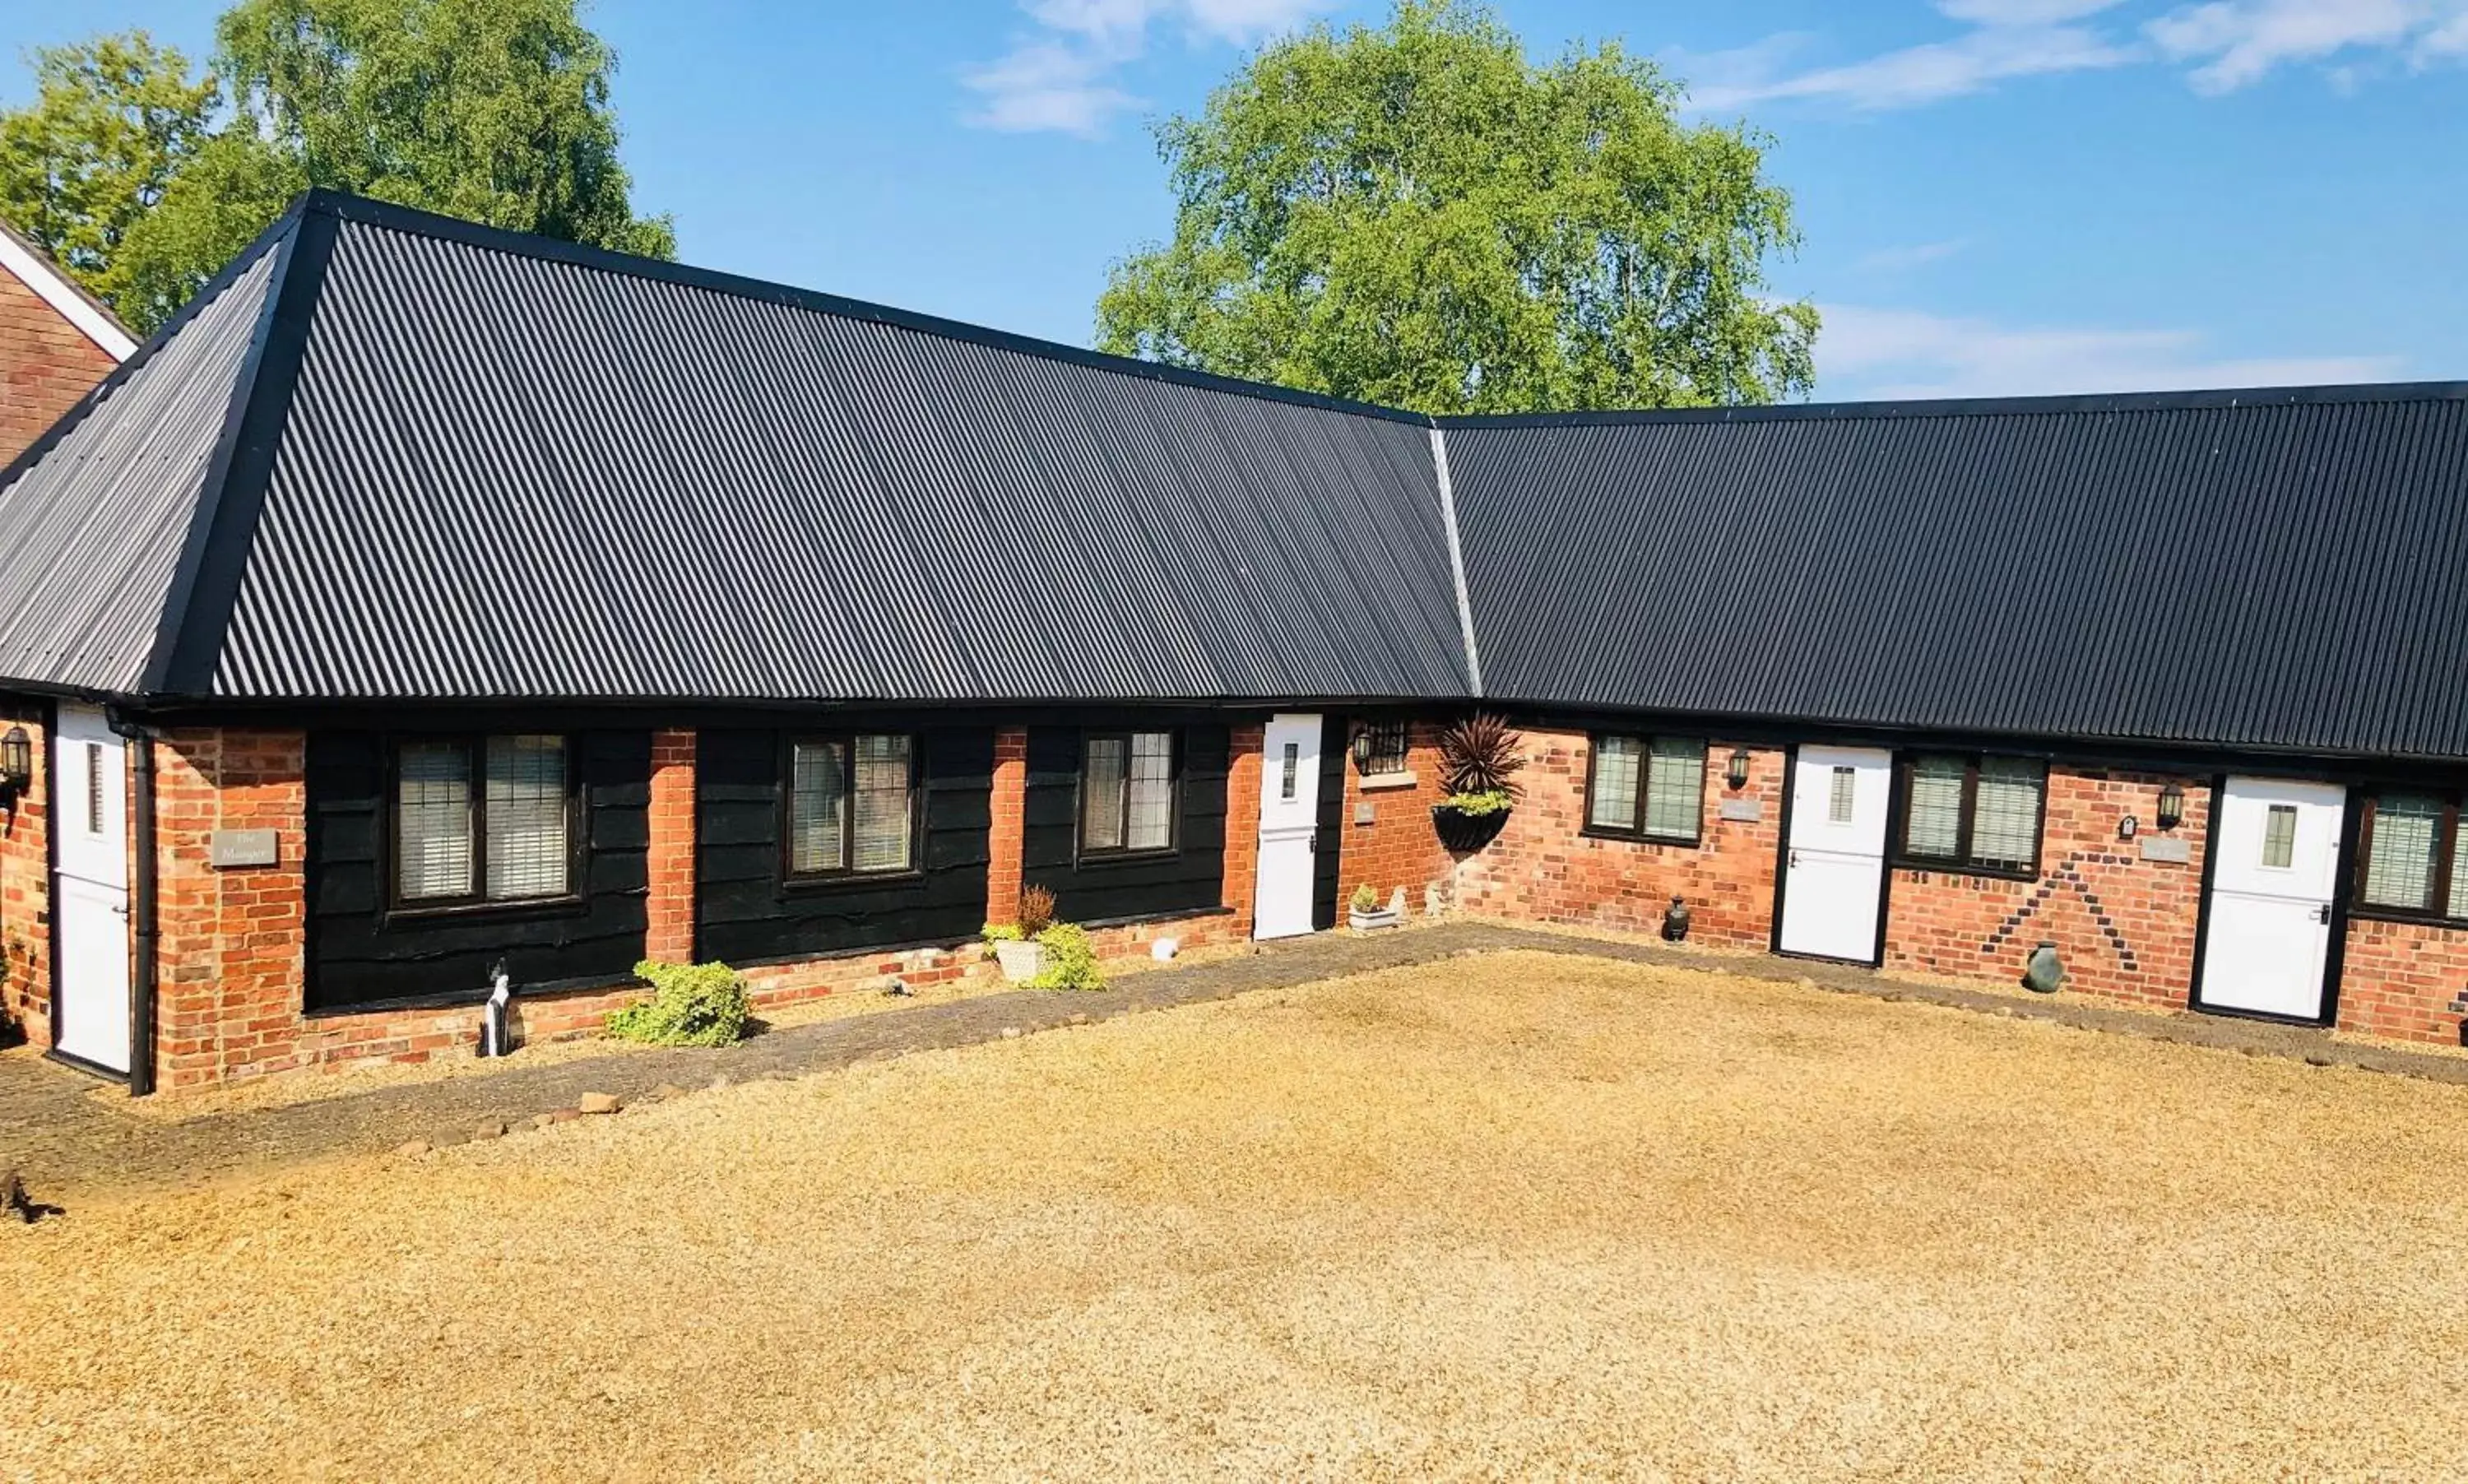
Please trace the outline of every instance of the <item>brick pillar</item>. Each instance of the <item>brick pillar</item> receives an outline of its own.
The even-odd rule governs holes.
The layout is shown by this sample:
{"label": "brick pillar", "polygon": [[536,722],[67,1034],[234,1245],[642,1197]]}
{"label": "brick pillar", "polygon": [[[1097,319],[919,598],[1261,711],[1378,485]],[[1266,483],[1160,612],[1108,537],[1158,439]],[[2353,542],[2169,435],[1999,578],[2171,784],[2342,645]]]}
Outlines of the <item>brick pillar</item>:
{"label": "brick pillar", "polygon": [[[305,735],[297,731],[198,727],[169,730],[156,747],[158,899],[157,1084],[171,1088],[285,1070],[301,1064],[305,959]],[[211,863],[211,837],[217,828],[275,831],[277,864],[217,870]]]}
{"label": "brick pillar", "polygon": [[1017,922],[1019,895],[1023,884],[1024,813],[1027,744],[1025,728],[1011,727],[998,730],[995,740],[989,841],[987,924],[1009,925]]}
{"label": "brick pillar", "polygon": [[1230,731],[1222,902],[1238,919],[1231,936],[1246,939],[1251,934],[1255,905],[1265,725],[1257,723],[1236,725]]}
{"label": "brick pillar", "polygon": [[675,963],[691,962],[695,954],[697,912],[696,856],[697,812],[697,733],[691,729],[655,730],[651,740],[651,774],[649,829],[647,928],[643,954],[649,959]]}
{"label": "brick pillar", "polygon": [[15,1024],[35,1046],[50,1046],[50,882],[47,833],[52,764],[44,708],[33,703],[0,707],[0,735],[13,726],[23,726],[31,741],[34,773],[30,787],[0,813],[0,1017]]}

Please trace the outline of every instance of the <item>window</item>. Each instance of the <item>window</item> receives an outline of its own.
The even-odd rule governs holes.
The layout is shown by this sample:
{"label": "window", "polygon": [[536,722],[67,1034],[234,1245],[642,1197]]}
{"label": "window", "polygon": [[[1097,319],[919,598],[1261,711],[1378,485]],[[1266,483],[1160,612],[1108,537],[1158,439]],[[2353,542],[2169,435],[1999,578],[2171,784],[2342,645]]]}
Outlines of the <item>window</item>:
{"label": "window", "polygon": [[897,874],[913,869],[915,856],[914,738],[905,735],[865,734],[851,736],[796,738],[790,744],[786,835],[787,873],[792,878],[810,879]]}
{"label": "window", "polygon": [[1408,727],[1405,721],[1369,723],[1364,730],[1369,741],[1367,753],[1360,767],[1362,776],[1374,778],[1404,773],[1408,769]]}
{"label": "window", "polygon": [[1831,770],[1828,805],[1828,823],[1848,825],[1854,821],[1857,791],[1857,768],[1846,765],[1836,765]]}
{"label": "window", "polygon": [[1652,839],[1693,844],[1700,838],[1706,748],[1702,740],[1604,735],[1593,738],[1587,823],[1590,831],[1638,835]]}
{"label": "window", "polygon": [[[1162,852],[1174,849],[1176,806],[1174,733],[1161,732],[1091,733],[1085,738],[1081,788],[1081,855],[1095,856]],[[1284,787],[1299,787],[1291,771],[1298,764],[1290,756]]]}
{"label": "window", "polygon": [[405,906],[431,907],[536,901],[569,896],[573,880],[574,805],[565,737],[526,734],[469,738],[431,738],[400,742],[395,752],[394,844],[396,899]]}
{"label": "window", "polygon": [[2367,798],[2360,830],[2360,909],[2375,914],[2468,921],[2468,843],[2460,833],[2458,801],[2455,797],[2411,793],[2390,793]]}
{"label": "window", "polygon": [[1930,755],[1904,761],[1901,857],[1914,866],[2023,876],[2036,875],[2045,776],[2045,765],[2024,759]]}
{"label": "window", "polygon": [[2292,868],[2298,812],[2294,805],[2274,804],[2268,807],[2262,844],[2261,864],[2264,868],[2284,870]]}
{"label": "window", "polygon": [[85,746],[85,833],[99,836],[106,833],[104,803],[104,750],[100,742],[87,742]]}

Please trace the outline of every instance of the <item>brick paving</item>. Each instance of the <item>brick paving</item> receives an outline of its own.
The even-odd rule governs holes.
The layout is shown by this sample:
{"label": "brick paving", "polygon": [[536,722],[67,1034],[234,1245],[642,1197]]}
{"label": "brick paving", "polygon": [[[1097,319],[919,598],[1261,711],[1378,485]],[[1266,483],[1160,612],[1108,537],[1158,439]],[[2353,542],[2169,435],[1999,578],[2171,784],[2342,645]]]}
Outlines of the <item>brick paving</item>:
{"label": "brick paving", "polygon": [[1470,954],[1523,949],[1704,970],[2059,1023],[2132,1036],[2468,1084],[2468,1058],[2334,1041],[2319,1031],[2186,1014],[2166,1016],[1902,981],[1857,967],[1773,958],[1717,956],[1678,948],[1462,921],[1380,935],[1325,934],[1215,962],[1145,971],[1097,993],[1018,991],[776,1030],[730,1047],[638,1051],[526,1067],[517,1060],[487,1076],[392,1086],[286,1107],[216,1113],[171,1124],[138,1118],[90,1095],[90,1079],[18,1052],[0,1059],[0,1170],[17,1168],[37,1199],[57,1201],[99,1191],[152,1188],[420,1140],[440,1146],[464,1140],[488,1119],[518,1125],[537,1114],[574,1107],[587,1092],[639,1101],[664,1086],[796,1076],[915,1051],[962,1046],[1072,1024]]}

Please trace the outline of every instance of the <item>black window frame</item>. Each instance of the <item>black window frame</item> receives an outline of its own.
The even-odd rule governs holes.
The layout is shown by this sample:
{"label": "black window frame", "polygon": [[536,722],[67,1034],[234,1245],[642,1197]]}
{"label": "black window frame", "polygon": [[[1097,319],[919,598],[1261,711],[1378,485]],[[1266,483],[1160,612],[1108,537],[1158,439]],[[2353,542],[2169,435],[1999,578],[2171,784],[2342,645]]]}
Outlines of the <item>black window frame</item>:
{"label": "black window frame", "polygon": [[[1361,777],[1371,780],[1392,778],[1408,773],[1410,769],[1410,724],[1406,719],[1366,721],[1362,727],[1371,743],[1359,769]],[[1393,736],[1393,748],[1389,745]]]}
{"label": "black window frame", "polygon": [[[2450,913],[2456,845],[2462,809],[2462,794],[2457,789],[2396,785],[2361,788],[2350,896],[2350,916],[2366,919],[2468,928],[2468,916]],[[2373,831],[2384,797],[2398,794],[2410,794],[2440,800],[2444,809],[2435,844],[2435,871],[2431,895],[2434,907],[2419,909],[2372,902],[2365,894],[2371,865]]]}
{"label": "black window frame", "polygon": [[[387,921],[496,915],[569,909],[586,903],[589,815],[584,801],[580,733],[552,730],[512,730],[387,733],[380,737],[385,776],[379,826],[383,840],[382,866],[385,873],[384,914]],[[564,759],[564,801],[566,816],[566,889],[560,893],[500,899],[488,897],[487,796],[486,753],[491,738],[518,737],[557,737]],[[400,799],[402,749],[409,745],[455,744],[464,750],[470,788],[467,807],[468,828],[472,844],[471,892],[454,897],[407,897],[402,893]]]}
{"label": "black window frame", "polygon": [[[1902,869],[2026,881],[2038,880],[2045,854],[2049,767],[2047,760],[2013,753],[1923,749],[1896,755],[1892,816],[1888,833],[1893,866]],[[1987,760],[2026,764],[2035,771],[2037,786],[2029,861],[2016,866],[1973,858],[1980,765]],[[1929,759],[1951,759],[1964,764],[1955,853],[1950,856],[1914,853],[1909,844],[1914,775],[1919,762]]]}
{"label": "black window frame", "polygon": [[[1075,863],[1104,865],[1172,858],[1180,855],[1183,841],[1182,814],[1185,756],[1183,730],[1178,726],[1127,726],[1082,729],[1073,797],[1073,833]],[[1093,742],[1118,740],[1123,743],[1125,766],[1123,781],[1125,835],[1129,836],[1129,793],[1133,736],[1161,734],[1168,739],[1168,841],[1163,847],[1089,847],[1085,838],[1089,750]]]}
{"label": "black window frame", "polygon": [[[779,783],[777,807],[778,868],[783,889],[790,891],[912,880],[924,877],[926,742],[922,733],[905,729],[857,729],[831,731],[802,730],[784,734],[779,747],[777,772]],[[857,740],[866,737],[904,738],[909,745],[907,793],[908,844],[907,864],[898,868],[863,870],[855,867],[857,814],[854,781]],[[842,812],[840,867],[800,871],[795,864],[795,758],[798,745],[838,743],[843,765],[842,796],[849,803]]]}
{"label": "black window frame", "polygon": [[[1711,738],[1680,733],[1642,733],[1601,731],[1588,734],[1587,769],[1583,798],[1581,834],[1593,837],[1688,847],[1702,846],[1704,833],[1706,775],[1710,761]],[[1651,831],[1644,826],[1650,801],[1652,750],[1657,742],[1694,744],[1700,753],[1699,784],[1695,807],[1691,812],[1693,830],[1685,834]],[[1626,828],[1596,823],[1594,804],[1597,768],[1604,740],[1612,738],[1632,740],[1640,745],[1640,770],[1632,823]]]}

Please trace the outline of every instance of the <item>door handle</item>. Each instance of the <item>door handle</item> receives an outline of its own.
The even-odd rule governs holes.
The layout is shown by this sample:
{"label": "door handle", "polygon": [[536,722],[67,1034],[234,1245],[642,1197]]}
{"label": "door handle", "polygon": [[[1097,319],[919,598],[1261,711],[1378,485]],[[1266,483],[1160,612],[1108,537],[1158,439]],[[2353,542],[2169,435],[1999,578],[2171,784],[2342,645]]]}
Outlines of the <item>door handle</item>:
{"label": "door handle", "polygon": [[114,915],[124,918],[128,917],[129,909],[126,903],[114,903],[109,909]]}
{"label": "door handle", "polygon": [[2323,903],[2318,907],[2315,914],[2316,919],[2319,923],[2328,925],[2332,920],[2332,909],[2329,903]]}
{"label": "door handle", "polygon": [[1800,855],[1795,849],[1789,853],[1789,865],[1795,868],[1801,863]]}

